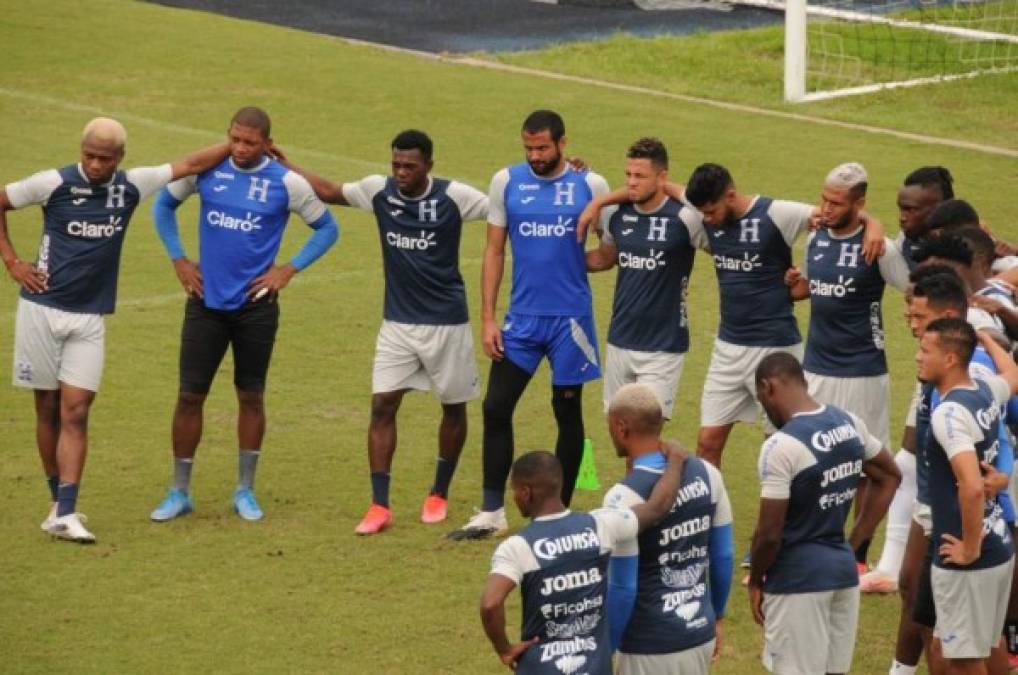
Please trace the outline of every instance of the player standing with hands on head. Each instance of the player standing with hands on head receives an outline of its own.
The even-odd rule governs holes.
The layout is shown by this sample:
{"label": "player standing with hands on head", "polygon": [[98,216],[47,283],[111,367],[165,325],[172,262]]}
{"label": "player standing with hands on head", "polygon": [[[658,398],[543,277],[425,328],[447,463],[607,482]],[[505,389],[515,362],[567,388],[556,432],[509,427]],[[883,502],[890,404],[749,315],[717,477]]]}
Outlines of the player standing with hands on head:
{"label": "player standing with hands on head", "polygon": [[488,201],[485,194],[463,183],[433,177],[433,141],[424,133],[417,130],[404,130],[391,141],[391,178],[373,174],[353,183],[337,184],[281,161],[307,178],[320,198],[327,203],[352,206],[374,213],[378,227],[385,277],[384,319],[376,341],[368,447],[372,502],[355,531],[363,535],[374,534],[388,528],[393,518],[389,500],[391,467],[396,448],[396,416],[405,393],[410,390],[433,390],[442,403],[442,418],[439,427],[439,449],[434,481],[420,513],[421,522],[434,523],[446,520],[449,488],[467,435],[466,402],[478,397],[479,383],[463,279],[459,269],[459,250],[463,223],[487,217]]}
{"label": "player standing with hands on head", "polygon": [[[513,458],[513,411],[543,357],[548,357],[552,371],[552,406],[559,431],[555,451],[563,467],[562,502],[569,505],[580,465],[584,438],[582,407],[583,384],[601,376],[583,241],[578,241],[576,219],[594,196],[608,192],[605,178],[588,171],[580,172],[571,169],[564,154],[566,142],[564,121],[556,112],[538,109],[525,119],[521,133],[527,161],[503,169],[494,176],[490,187],[487,241],[482,266],[482,344],[492,363],[483,409],[483,492],[481,509],[464,527],[449,534],[455,540],[484,538],[507,530],[504,506],[505,486]],[[510,240],[513,252],[513,272],[510,305],[500,328],[496,318],[497,298],[505,263],[505,241]]]}
{"label": "player standing with hands on head", "polygon": [[[192,179],[175,182],[161,192],[152,209],[156,227],[187,295],[181,338],[179,391],[172,426],[174,469],[173,488],[150,515],[155,522],[167,521],[192,511],[190,484],[193,461],[202,433],[204,402],[227,348],[232,346],[234,358],[234,383],[238,400],[239,478],[233,501],[235,511],[246,520],[259,520],[264,516],[252,490],[265,427],[264,389],[279,317],[278,295],[297,272],[304,269],[326,252],[338,238],[338,225],[303,177],[283,167],[267,154],[272,145],[270,119],[262,109],[245,106],[233,116],[227,133],[230,156],[218,165]],[[181,244],[175,210],[194,192],[200,195],[199,243],[201,260],[196,264],[187,257]],[[313,232],[300,251],[288,262],[278,266],[275,261],[290,212],[297,212]]]}
{"label": "player standing with hands on head", "polygon": [[[116,120],[101,117],[91,120],[82,131],[80,162],[57,170],[48,170],[8,185],[0,193],[0,254],[11,278],[22,287],[15,328],[14,385],[34,389],[37,445],[53,503],[41,529],[62,539],[91,544],[96,538],[85,527],[76,506],[87,450],[87,428],[89,412],[102,378],[105,330],[103,316],[114,312],[121,251],[131,217],[139,203],[171,180],[206,170],[223,159],[227,147],[222,143],[162,166],[119,170],[126,148],[126,129]],[[7,234],[6,211],[35,204],[42,208],[44,222],[37,261],[33,264],[19,258]]]}

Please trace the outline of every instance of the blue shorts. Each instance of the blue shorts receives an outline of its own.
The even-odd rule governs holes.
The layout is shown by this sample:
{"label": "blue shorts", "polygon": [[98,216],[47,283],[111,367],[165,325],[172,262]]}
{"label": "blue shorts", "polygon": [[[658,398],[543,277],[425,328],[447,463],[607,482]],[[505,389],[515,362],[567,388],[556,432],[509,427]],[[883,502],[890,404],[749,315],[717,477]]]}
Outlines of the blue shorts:
{"label": "blue shorts", "polygon": [[592,315],[571,316],[549,316],[518,314],[510,312],[506,314],[502,331],[505,356],[514,364],[531,374],[535,372],[542,358],[547,356],[552,370],[552,384],[565,386],[581,384],[601,377],[596,333]]}

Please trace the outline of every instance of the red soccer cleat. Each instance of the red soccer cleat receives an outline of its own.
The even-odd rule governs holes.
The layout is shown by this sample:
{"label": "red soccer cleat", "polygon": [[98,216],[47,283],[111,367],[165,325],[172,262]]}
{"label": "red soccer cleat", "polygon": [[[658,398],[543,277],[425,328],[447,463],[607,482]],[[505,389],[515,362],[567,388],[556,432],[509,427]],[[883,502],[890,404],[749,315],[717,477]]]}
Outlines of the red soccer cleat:
{"label": "red soccer cleat", "polygon": [[355,532],[359,535],[363,535],[376,534],[389,527],[392,522],[392,513],[390,509],[378,504],[372,503],[362,519],[355,529]]}
{"label": "red soccer cleat", "polygon": [[429,524],[438,523],[446,520],[448,512],[448,500],[436,494],[429,494],[422,507],[420,518],[423,523]]}

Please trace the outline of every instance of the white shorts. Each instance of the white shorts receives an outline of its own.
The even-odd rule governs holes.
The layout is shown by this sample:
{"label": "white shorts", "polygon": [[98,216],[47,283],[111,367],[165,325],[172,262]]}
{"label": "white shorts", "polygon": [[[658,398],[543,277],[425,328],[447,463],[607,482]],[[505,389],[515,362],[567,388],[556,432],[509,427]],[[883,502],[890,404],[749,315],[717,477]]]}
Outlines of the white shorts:
{"label": "white shorts", "polygon": [[950,659],[979,659],[988,657],[991,649],[998,644],[1003,629],[1010,592],[1014,559],[1013,555],[1008,562],[991,568],[976,570],[959,570],[938,568],[935,564],[931,570],[931,581],[937,618],[934,636],[940,639],[944,657]]}
{"label": "white shorts", "polygon": [[479,378],[474,354],[472,332],[469,324],[447,325],[417,325],[384,321],[377,336],[373,372],[372,393],[384,393],[409,389],[433,391],[443,404],[462,403],[476,398],[480,393]]}
{"label": "white shorts", "polygon": [[782,675],[815,675],[825,673],[846,673],[850,671],[857,628],[859,605],[859,587],[853,587],[831,591],[785,594],[764,594],[763,604],[765,640],[762,662],[768,671]]}
{"label": "white shorts", "polygon": [[832,405],[857,415],[863,422],[871,434],[882,441],[884,448],[890,448],[889,429],[889,407],[890,393],[889,378],[887,374],[869,377],[839,377],[815,374],[807,371],[805,375],[810,396],[820,403]]}
{"label": "white shorts", "polygon": [[716,641],[712,639],[704,644],[679,652],[659,654],[630,654],[619,651],[617,675],[708,675]]}
{"label": "white shorts", "polygon": [[701,426],[724,426],[737,422],[754,422],[761,416],[761,409],[756,399],[755,371],[761,360],[773,352],[788,352],[801,361],[803,356],[803,343],[780,347],[755,347],[735,345],[716,339],[701,399]]}
{"label": "white shorts", "polygon": [[661,405],[663,417],[671,419],[675,398],[683,368],[685,354],[668,352],[649,352],[630,350],[617,347],[609,343],[607,347],[603,385],[603,399],[605,412],[607,412],[610,402],[618,390],[626,384],[635,383],[645,384],[653,390]]}
{"label": "white shorts", "polygon": [[102,315],[69,312],[19,298],[16,318],[13,372],[13,385],[38,390],[57,390],[60,382],[97,393],[101,381],[104,359],[104,321]]}

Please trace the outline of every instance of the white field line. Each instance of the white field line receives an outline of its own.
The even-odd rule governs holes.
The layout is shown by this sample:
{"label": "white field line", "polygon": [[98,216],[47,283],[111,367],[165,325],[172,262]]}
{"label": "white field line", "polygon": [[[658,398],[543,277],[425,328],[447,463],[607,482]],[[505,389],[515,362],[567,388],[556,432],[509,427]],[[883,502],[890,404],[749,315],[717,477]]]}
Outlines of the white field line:
{"label": "white field line", "polygon": [[322,35],[325,39],[334,39],[345,43],[413,56],[439,62],[568,82],[601,88],[678,101],[741,113],[755,115],[838,128],[875,135],[888,136],[916,143],[949,147],[972,152],[1018,158],[1018,149],[957,139],[946,138],[809,115],[716,100],[603,80],[508,64],[467,56],[444,53],[439,54],[375,43],[356,39]]}

